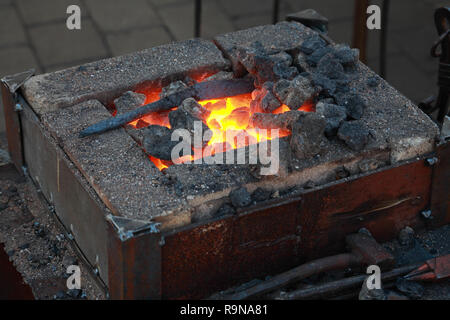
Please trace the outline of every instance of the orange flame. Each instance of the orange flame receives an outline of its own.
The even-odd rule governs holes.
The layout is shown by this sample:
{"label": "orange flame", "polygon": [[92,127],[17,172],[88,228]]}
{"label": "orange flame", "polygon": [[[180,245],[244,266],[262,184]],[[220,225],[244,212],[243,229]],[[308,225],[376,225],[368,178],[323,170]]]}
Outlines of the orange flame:
{"label": "orange flame", "polygon": [[[203,119],[212,132],[212,137],[209,141],[207,146],[202,150],[194,150],[194,155],[181,157],[174,162],[178,163],[183,163],[192,161],[203,156],[203,154],[213,155],[216,150],[223,152],[272,139],[269,129],[266,135],[249,125],[249,121],[253,113],[262,111],[251,107],[252,98],[252,94],[248,93],[231,97],[216,99],[199,101],[199,104],[210,111],[210,115],[207,119]],[[136,128],[141,128],[145,122],[148,125],[158,125],[170,128],[168,114],[177,108],[170,109],[172,110],[156,113],[152,113],[128,124]],[[163,161],[149,155],[149,158],[161,172],[174,163],[168,161]],[[145,93],[147,97],[145,104],[158,101],[161,89],[139,93]],[[298,109],[299,111],[314,112],[314,105],[312,102],[308,102]],[[282,105],[272,113],[279,114],[291,111],[288,106]],[[290,131],[280,130],[277,137],[284,137],[290,135]],[[227,135],[227,131],[232,132],[234,136],[234,140],[228,142]],[[246,139],[237,139],[242,134]]]}

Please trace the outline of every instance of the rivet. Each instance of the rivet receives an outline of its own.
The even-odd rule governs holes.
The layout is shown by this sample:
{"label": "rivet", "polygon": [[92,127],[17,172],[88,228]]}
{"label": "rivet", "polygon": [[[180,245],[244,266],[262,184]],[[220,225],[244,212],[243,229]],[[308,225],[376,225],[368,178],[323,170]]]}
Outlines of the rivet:
{"label": "rivet", "polygon": [[426,211],[422,211],[421,214],[425,219],[431,219],[433,218],[432,213],[432,211],[430,210],[424,210]]}
{"label": "rivet", "polygon": [[19,112],[23,111],[23,108],[21,104],[17,103],[14,108],[14,111]]}
{"label": "rivet", "polygon": [[438,158],[434,157],[430,158],[428,158],[427,157],[426,162],[429,166],[433,166],[437,164],[438,162]]}

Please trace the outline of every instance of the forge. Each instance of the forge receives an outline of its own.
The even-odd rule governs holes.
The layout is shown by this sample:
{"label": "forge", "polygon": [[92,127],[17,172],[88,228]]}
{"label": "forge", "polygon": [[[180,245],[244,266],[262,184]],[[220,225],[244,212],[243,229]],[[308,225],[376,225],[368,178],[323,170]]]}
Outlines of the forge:
{"label": "forge", "polygon": [[[204,298],[216,291],[263,276],[286,270],[303,261],[342,250],[346,234],[367,228],[379,242],[389,240],[405,227],[422,228],[450,223],[448,208],[448,143],[439,139],[439,128],[408,99],[358,60],[358,51],[339,44],[296,21],[288,21],[216,36],[213,40],[195,39],[164,45],[128,55],[94,62],[60,71],[31,77],[26,73],[5,78],[2,83],[10,153],[17,167],[30,175],[99,276],[108,287],[111,298],[142,298],[161,299]],[[143,115],[116,129],[84,137],[79,133],[98,122],[114,118],[201,84],[211,83],[248,79],[252,89],[237,95],[214,92],[222,96],[212,99],[198,99],[198,92],[178,103],[172,97],[164,110]],[[208,138],[174,158],[171,153],[178,141],[172,141],[174,130],[181,129],[193,138],[194,124],[210,134]],[[239,153],[248,156],[263,149],[277,161],[276,171],[260,174],[269,164],[263,161],[235,163]],[[434,219],[426,221],[420,213],[432,209]],[[223,162],[207,162],[213,156]]]}

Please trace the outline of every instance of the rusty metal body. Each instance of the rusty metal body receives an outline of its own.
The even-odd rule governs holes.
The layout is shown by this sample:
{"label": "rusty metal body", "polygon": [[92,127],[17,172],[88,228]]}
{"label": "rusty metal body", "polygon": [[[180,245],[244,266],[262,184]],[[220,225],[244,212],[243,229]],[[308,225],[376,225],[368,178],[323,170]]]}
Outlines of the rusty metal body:
{"label": "rusty metal body", "polygon": [[17,272],[5,251],[4,250],[4,246],[0,242],[0,284],[1,282],[0,291],[0,300],[14,300],[18,299],[23,300],[33,300],[34,298],[31,288],[23,282],[21,275]]}
{"label": "rusty metal body", "polygon": [[[249,280],[286,271],[308,260],[342,252],[345,248],[345,237],[365,226],[378,241],[391,240],[405,225],[415,228],[436,227],[450,222],[448,186],[449,143],[442,143],[435,153],[395,166],[380,169],[369,174],[353,176],[285,198],[276,199],[238,212],[238,214],[205,221],[169,231],[159,231],[157,225],[131,225],[110,217],[107,209],[57,144],[52,143],[40,127],[39,118],[20,96],[15,100],[8,91],[4,97],[5,113],[14,112],[13,101],[19,101],[23,104],[23,112],[13,114],[20,119],[22,126],[19,137],[23,144],[21,156],[13,158],[17,167],[21,168],[24,160],[31,178],[39,185],[48,201],[54,205],[56,213],[68,229],[74,229],[74,238],[94,268],[109,287],[110,297],[114,299],[178,299],[207,297],[212,293]],[[419,214],[425,210],[432,210],[434,219],[429,223]],[[425,159],[436,156],[439,160],[433,167]],[[8,131],[9,139],[16,139],[17,131]]]}

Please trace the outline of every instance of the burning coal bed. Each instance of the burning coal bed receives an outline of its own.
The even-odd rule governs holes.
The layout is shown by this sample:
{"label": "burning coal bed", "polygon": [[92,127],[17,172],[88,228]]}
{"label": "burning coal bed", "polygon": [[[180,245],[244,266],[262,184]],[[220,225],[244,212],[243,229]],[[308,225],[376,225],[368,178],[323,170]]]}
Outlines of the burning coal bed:
{"label": "burning coal bed", "polygon": [[[296,158],[300,160],[314,157],[320,153],[326,139],[341,139],[351,150],[360,151],[368,142],[371,136],[368,129],[360,120],[365,108],[365,102],[356,93],[352,93],[349,88],[359,59],[359,51],[344,45],[330,45],[318,35],[314,34],[304,41],[295,54],[282,51],[269,51],[258,42],[254,42],[248,47],[237,48],[239,64],[247,71],[245,77],[251,77],[254,83],[254,92],[212,100],[197,101],[193,98],[188,98],[179,106],[167,111],[150,114],[128,124],[127,129],[135,139],[144,149],[153,163],[162,171],[175,163],[200,163],[203,158],[267,141],[287,137],[291,150]],[[190,78],[172,83],[166,87],[144,92],[127,92],[114,101],[115,113],[120,114],[179,92],[198,82],[222,79],[233,79],[236,73],[223,71],[212,75],[207,75],[195,80]],[[190,146],[184,148],[173,157],[172,152],[180,143],[180,139],[174,138],[175,130],[188,130]],[[369,79],[368,85],[374,87],[378,85],[378,79],[374,77]]]}

